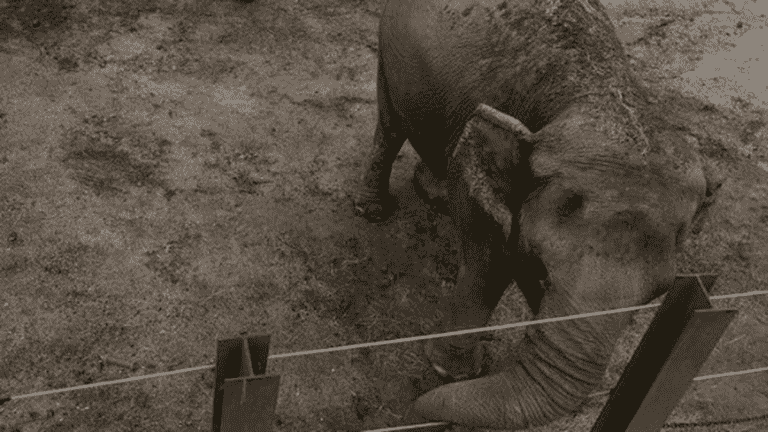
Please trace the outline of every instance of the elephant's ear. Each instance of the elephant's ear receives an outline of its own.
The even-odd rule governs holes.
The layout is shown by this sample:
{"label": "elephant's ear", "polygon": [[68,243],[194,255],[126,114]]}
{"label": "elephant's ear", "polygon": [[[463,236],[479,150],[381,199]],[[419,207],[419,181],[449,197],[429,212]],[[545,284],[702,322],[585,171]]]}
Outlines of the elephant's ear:
{"label": "elephant's ear", "polygon": [[501,225],[506,238],[510,235],[513,217],[507,204],[507,199],[516,186],[514,182],[519,178],[516,168],[520,165],[521,155],[527,153],[526,149],[530,147],[532,133],[521,122],[513,117],[484,104],[480,104],[466,125],[453,154],[451,165],[457,169],[452,169],[457,175],[452,176],[458,180],[466,183],[470,196]]}
{"label": "elephant's ear", "polygon": [[693,218],[691,229],[692,234],[700,234],[704,224],[708,217],[710,208],[716,203],[719,193],[719,191],[725,180],[725,178],[715,165],[713,161],[705,157],[703,160],[703,169],[706,182],[706,191],[701,203]]}

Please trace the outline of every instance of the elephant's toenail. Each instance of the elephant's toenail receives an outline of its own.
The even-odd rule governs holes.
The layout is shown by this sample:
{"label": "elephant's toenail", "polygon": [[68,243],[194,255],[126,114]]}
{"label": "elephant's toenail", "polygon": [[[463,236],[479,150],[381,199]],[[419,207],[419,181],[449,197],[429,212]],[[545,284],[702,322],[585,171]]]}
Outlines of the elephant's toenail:
{"label": "elephant's toenail", "polygon": [[434,363],[432,363],[432,365],[436,372],[443,377],[447,377],[449,375],[447,371],[445,369],[438,365]]}

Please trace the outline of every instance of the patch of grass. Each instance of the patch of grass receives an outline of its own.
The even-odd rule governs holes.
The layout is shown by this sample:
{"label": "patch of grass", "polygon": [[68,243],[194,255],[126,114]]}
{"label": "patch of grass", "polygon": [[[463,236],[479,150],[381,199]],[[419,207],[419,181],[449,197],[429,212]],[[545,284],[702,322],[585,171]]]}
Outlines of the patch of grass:
{"label": "patch of grass", "polygon": [[124,191],[124,187],[130,185],[138,187],[165,188],[165,182],[161,174],[161,165],[163,157],[167,154],[170,142],[163,139],[155,139],[133,134],[126,128],[118,127],[119,123],[115,117],[107,118],[98,115],[94,115],[85,119],[82,127],[70,130],[65,141],[61,146],[64,152],[62,163],[72,170],[73,178],[90,189],[98,196],[105,193],[119,193]]}
{"label": "patch of grass", "polygon": [[69,11],[75,6],[72,2],[64,0],[9,0],[0,10],[0,42],[8,38],[21,36],[29,38],[35,38],[46,35],[50,32],[61,31],[67,24],[69,17]]}

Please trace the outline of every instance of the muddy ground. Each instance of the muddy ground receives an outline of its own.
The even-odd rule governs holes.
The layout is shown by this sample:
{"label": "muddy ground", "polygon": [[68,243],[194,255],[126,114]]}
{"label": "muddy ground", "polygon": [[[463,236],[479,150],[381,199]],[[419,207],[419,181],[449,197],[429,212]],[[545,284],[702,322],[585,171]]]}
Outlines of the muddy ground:
{"label": "muddy ground", "polygon": [[[376,226],[354,217],[348,195],[355,189],[375,127],[376,29],[381,6],[377,0],[259,0],[252,2],[197,0],[0,0],[0,393],[15,395],[214,363],[216,338],[236,337],[240,332],[271,334],[273,354],[434,332],[441,297],[453,287],[456,270],[455,238],[448,219],[416,199],[410,179],[418,158],[407,144],[395,166],[391,188],[401,208],[387,223]],[[715,295],[765,289],[768,272],[768,168],[766,6],[759,0],[720,1],[605,1],[639,76],[658,91],[659,106],[678,112],[705,155],[714,160],[728,181],[702,232],[689,238],[678,272],[718,272]],[[276,431],[356,431],[399,424],[413,394],[411,382],[423,370],[419,343],[269,361],[269,372],[281,375]],[[9,402],[0,408],[0,431],[197,431],[211,428],[213,372],[205,371]],[[711,421],[768,414],[768,373],[694,383],[670,417],[669,422]],[[768,365],[768,297],[716,301],[716,307],[741,310],[701,371],[701,375]],[[620,343],[601,389],[612,387],[654,313],[642,311]],[[587,403],[580,412],[537,431],[588,430],[606,399],[600,396]],[[511,288],[492,319],[493,325],[533,318],[519,293]],[[697,428],[702,431],[755,431],[768,429],[768,420]],[[491,349],[496,357],[522,336],[522,330],[495,333]]]}

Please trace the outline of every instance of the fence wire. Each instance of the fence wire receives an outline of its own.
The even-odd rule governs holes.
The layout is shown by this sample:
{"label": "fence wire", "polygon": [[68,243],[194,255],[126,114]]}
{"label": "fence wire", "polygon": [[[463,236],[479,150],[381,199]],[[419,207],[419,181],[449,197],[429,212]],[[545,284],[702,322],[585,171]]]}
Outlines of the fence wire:
{"label": "fence wire", "polygon": [[[425,340],[444,337],[463,335],[481,332],[496,331],[514,328],[525,327],[530,325],[572,320],[627,312],[658,307],[662,303],[651,303],[651,304],[557,317],[469,329],[425,335],[332,347],[269,355],[267,359],[276,359],[341,351]],[[12,400],[42,396],[72,391],[137,381],[208,369],[212,369],[216,365],[206,365],[121,379],[37,392],[20,395],[6,396],[0,396],[0,405]],[[763,295],[768,295],[768,290],[758,290],[741,293],[711,296],[709,300],[716,300]],[[699,380],[764,371],[767,368],[759,368],[746,371],[727,372],[722,374],[693,378]]]}

